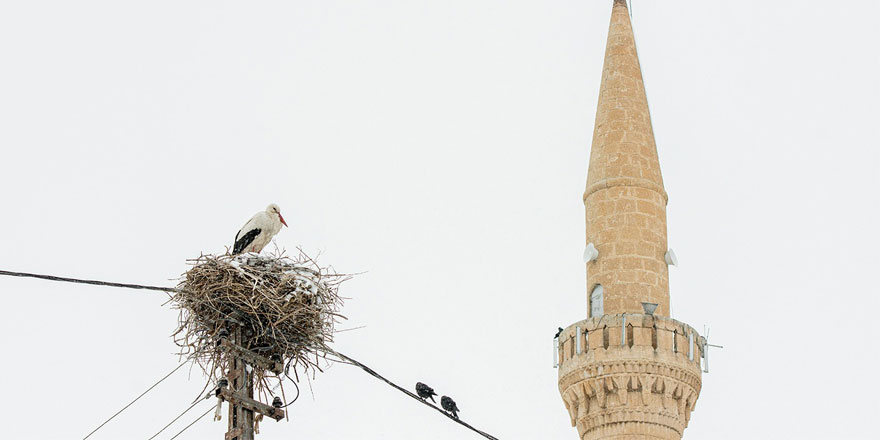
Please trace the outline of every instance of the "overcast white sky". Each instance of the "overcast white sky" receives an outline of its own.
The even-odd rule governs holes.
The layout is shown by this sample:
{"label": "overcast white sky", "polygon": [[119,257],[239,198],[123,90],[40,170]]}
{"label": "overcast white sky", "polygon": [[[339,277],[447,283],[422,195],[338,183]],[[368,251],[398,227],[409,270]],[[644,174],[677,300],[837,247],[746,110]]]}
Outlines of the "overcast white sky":
{"label": "overcast white sky", "polygon": [[[288,250],[300,246],[343,272],[368,272],[343,285],[348,322],[341,328],[367,327],[339,334],[336,347],[406,386],[422,380],[457,399],[464,419],[502,439],[575,439],[551,367],[551,334],[585,315],[583,194],[611,1],[434,0],[229,2],[225,1],[0,1],[0,183],[2,199],[0,268],[167,286],[186,269],[184,259],[224,249],[248,216],[276,201],[291,226],[276,237]],[[700,329],[709,325],[716,350],[685,439],[876,439],[878,341],[879,152],[877,132],[880,64],[876,1],[634,1],[633,18],[669,201],[669,241],[682,263],[670,273],[674,317]],[[163,304],[164,294],[5,278],[0,278],[2,298],[0,384],[5,437],[20,439],[78,439],[176,365],[171,338],[178,314]],[[479,438],[352,367],[333,365],[291,409],[292,422],[264,423],[259,439],[461,439]],[[175,375],[100,431],[96,439],[146,439],[187,406],[204,385],[200,373]],[[205,419],[179,438],[221,439],[227,423]],[[167,439],[205,409],[203,405],[159,437]]]}

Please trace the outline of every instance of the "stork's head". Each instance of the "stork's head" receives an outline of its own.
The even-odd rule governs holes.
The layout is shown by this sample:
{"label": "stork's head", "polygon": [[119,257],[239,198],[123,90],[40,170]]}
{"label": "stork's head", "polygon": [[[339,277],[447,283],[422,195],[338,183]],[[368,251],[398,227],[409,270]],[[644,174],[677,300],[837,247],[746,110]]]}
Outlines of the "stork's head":
{"label": "stork's head", "polygon": [[272,215],[277,215],[280,221],[284,226],[288,226],[283,217],[281,214],[280,209],[278,205],[273,203],[274,204],[270,204],[266,209],[266,212]]}

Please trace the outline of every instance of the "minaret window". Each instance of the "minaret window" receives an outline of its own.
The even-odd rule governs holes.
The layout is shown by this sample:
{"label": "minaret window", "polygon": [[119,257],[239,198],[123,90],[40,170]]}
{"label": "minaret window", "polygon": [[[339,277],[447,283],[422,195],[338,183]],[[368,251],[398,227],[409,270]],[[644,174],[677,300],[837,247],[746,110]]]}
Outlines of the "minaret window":
{"label": "minaret window", "polygon": [[596,285],[593,289],[590,295],[590,317],[596,317],[604,315],[603,298],[603,289],[602,285]]}

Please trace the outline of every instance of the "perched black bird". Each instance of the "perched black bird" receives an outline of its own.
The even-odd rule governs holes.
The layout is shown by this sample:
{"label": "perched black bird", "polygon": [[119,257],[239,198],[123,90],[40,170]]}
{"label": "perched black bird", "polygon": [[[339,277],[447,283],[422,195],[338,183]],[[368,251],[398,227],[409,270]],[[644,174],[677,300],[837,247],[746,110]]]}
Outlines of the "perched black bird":
{"label": "perched black bird", "polygon": [[430,398],[432,402],[437,403],[433,396],[437,395],[431,387],[421,382],[417,382],[415,388],[418,396],[423,400]]}
{"label": "perched black bird", "polygon": [[559,327],[558,330],[554,336],[554,338],[558,338],[559,336],[564,330],[562,327]]}
{"label": "perched black bird", "polygon": [[448,412],[451,412],[453,418],[457,419],[459,418],[457,414],[459,410],[456,404],[450,397],[446,396],[441,396],[441,404],[442,408]]}

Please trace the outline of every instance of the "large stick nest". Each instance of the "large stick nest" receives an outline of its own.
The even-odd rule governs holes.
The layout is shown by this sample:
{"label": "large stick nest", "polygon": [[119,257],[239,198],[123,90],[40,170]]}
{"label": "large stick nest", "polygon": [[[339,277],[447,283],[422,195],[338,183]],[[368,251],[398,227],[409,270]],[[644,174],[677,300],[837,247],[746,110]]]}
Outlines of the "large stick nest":
{"label": "large stick nest", "polygon": [[[174,335],[175,342],[181,347],[181,353],[190,356],[204,371],[208,377],[206,388],[225,375],[232,365],[232,357],[242,355],[237,346],[260,357],[246,359],[247,365],[252,368],[255,381],[255,398],[268,402],[276,393],[285,376],[296,382],[299,378],[297,371],[321,370],[319,363],[333,339],[335,324],[344,317],[338,313],[343,301],[338,294],[338,285],[351,276],[336,273],[333,269],[319,266],[317,262],[300,251],[293,259],[282,254],[260,256],[255,254],[231,255],[203,255],[187,262],[192,266],[184,275],[171,301],[180,311],[178,328]],[[257,361],[262,359],[271,360],[268,364]],[[269,365],[284,365],[282,370]]]}

